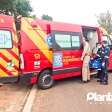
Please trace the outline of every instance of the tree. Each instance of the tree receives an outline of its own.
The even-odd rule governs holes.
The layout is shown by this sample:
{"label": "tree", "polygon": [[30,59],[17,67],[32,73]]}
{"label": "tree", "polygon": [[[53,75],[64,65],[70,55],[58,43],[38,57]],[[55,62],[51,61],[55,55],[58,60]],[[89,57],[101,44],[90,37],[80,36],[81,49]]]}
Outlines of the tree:
{"label": "tree", "polygon": [[0,11],[6,13],[4,14],[9,14],[9,12],[12,13],[14,8],[13,9],[14,3],[14,1],[12,0],[0,0]]}
{"label": "tree", "polygon": [[2,11],[6,14],[10,14],[16,16],[20,15],[25,16],[29,16],[30,14],[31,11],[32,13],[32,7],[30,6],[30,2],[27,0],[0,0],[0,11]]}
{"label": "tree", "polygon": [[51,16],[43,14],[42,17],[43,20],[53,21],[53,18]]}
{"label": "tree", "polygon": [[27,0],[16,0],[16,5],[15,3],[16,7],[16,13],[21,15],[24,16],[29,16],[30,14],[31,11],[32,13],[32,7],[30,6],[30,2]]}
{"label": "tree", "polygon": [[112,33],[112,14],[108,11],[105,13],[100,13],[98,17],[97,16],[98,19],[97,20],[100,26],[102,27],[106,30],[108,34]]}

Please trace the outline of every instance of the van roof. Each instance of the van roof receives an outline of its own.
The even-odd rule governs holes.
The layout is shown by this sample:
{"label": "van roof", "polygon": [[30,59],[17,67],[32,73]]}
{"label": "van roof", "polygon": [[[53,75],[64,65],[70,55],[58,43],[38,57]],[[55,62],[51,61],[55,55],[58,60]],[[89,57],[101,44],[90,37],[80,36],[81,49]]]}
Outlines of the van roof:
{"label": "van roof", "polygon": [[52,31],[65,31],[76,32],[80,32],[83,30],[81,29],[85,27],[94,28],[98,28],[93,26],[82,25],[74,24],[61,22],[49,21],[37,19],[35,20],[37,23],[38,25],[39,23],[40,27],[41,25],[44,30],[47,30],[46,27],[47,29],[46,25],[50,25]]}
{"label": "van roof", "polygon": [[8,28],[13,27],[14,19],[12,16],[0,14],[0,28]]}

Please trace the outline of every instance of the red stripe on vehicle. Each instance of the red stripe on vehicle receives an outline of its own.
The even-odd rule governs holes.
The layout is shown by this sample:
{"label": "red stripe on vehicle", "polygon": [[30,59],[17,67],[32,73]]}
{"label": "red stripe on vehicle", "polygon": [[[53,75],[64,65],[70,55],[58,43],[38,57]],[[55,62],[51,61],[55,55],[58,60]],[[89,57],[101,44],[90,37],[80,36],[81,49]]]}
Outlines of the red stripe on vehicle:
{"label": "red stripe on vehicle", "polygon": [[10,72],[4,67],[0,64],[0,69],[2,70],[7,74],[11,76],[12,76],[14,75]]}
{"label": "red stripe on vehicle", "polygon": [[7,49],[8,52],[18,60],[18,55],[15,54],[17,53],[15,53],[11,50]]}
{"label": "red stripe on vehicle", "polygon": [[[11,61],[5,56],[1,53],[0,54],[1,58],[5,60],[7,62]],[[18,72],[19,68],[15,65],[14,66],[14,67]]]}
{"label": "red stripe on vehicle", "polygon": [[14,65],[14,67],[18,72],[19,70],[19,68],[18,67]]}
{"label": "red stripe on vehicle", "polygon": [[0,54],[1,58],[3,58],[6,62],[10,61],[8,58],[1,53]]}

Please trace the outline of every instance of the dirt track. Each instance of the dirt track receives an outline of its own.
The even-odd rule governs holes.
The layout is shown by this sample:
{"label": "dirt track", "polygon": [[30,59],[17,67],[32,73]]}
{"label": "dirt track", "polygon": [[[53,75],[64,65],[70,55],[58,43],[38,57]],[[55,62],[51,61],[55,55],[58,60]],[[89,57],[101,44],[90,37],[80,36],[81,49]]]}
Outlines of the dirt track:
{"label": "dirt track", "polygon": [[[37,90],[37,88],[35,88],[36,92],[36,96],[34,100],[32,110],[31,112],[111,112],[112,108],[112,102],[88,102],[86,98],[87,93],[90,92],[96,92],[102,94],[107,94],[107,92],[112,92],[112,72],[109,77],[109,84],[108,86],[100,85],[97,81],[96,83],[96,79],[92,78],[91,82],[86,84],[82,84],[79,78],[74,77],[74,78],[65,79],[57,81],[56,82],[55,86],[53,88],[46,90]],[[26,101],[27,96],[30,96],[26,94],[29,93],[31,89],[31,86],[28,86],[16,84],[7,84],[9,85],[4,85],[1,87],[0,88],[0,112],[22,112],[24,105],[25,104],[27,100]]]}
{"label": "dirt track", "polygon": [[60,81],[57,81],[54,87],[50,89],[46,90],[39,90],[36,97],[35,102],[34,101],[32,112],[111,112],[112,110],[112,101],[111,103],[107,102],[100,102],[102,103],[96,102],[92,102],[92,104],[86,100],[86,96],[88,92],[97,92],[101,94],[105,93],[106,94],[108,92],[112,92],[112,76],[110,75],[109,86],[101,85],[97,82],[96,83],[96,79],[92,79],[90,83],[84,84],[81,83],[80,79],[76,78],[65,79]]}
{"label": "dirt track", "polygon": [[0,88],[0,112],[21,112],[21,110],[23,107],[25,101],[27,97],[27,95],[31,88],[31,86],[27,86],[19,84],[6,84],[1,87]]}

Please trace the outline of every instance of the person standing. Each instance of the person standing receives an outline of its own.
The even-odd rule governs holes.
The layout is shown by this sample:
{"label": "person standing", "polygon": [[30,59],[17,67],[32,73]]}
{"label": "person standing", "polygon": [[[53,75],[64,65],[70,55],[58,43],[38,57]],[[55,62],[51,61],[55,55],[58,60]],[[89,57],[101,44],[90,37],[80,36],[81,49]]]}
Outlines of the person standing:
{"label": "person standing", "polygon": [[[95,49],[94,47],[92,51],[94,58],[94,59],[98,59],[96,60],[100,59],[100,62],[102,62],[102,57],[101,59],[102,55],[102,47],[101,43],[96,43]],[[97,82],[100,82],[101,71],[101,67],[100,65],[98,69],[97,67],[98,72],[95,76],[95,78],[98,78]]]}
{"label": "person standing", "polygon": [[89,52],[91,52],[89,42],[86,38],[86,41],[84,37],[83,40],[83,48],[84,46],[83,51],[81,58],[82,62],[83,60],[82,71],[82,81],[85,83],[89,81],[90,81],[90,72],[89,68],[90,56],[91,53]]}
{"label": "person standing", "polygon": [[103,41],[102,44],[102,63],[101,72],[100,83],[104,85],[107,85],[108,83],[108,67],[109,61],[110,49],[108,45],[107,41]]}

